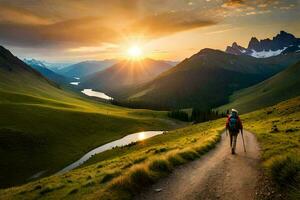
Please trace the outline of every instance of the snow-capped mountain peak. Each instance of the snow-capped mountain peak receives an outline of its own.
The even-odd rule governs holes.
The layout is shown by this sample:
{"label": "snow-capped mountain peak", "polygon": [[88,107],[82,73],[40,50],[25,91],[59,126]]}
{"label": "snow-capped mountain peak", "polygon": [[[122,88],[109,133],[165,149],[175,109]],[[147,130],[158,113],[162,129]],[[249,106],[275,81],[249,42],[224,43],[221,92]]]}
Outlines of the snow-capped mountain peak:
{"label": "snow-capped mountain peak", "polygon": [[47,68],[43,61],[38,60],[31,58],[33,59],[26,59],[26,57],[23,61],[27,64],[31,66],[36,66],[44,68]]}
{"label": "snow-capped mountain peak", "polygon": [[258,40],[255,36],[250,39],[247,49],[239,45],[235,42],[230,46],[227,47],[226,50],[227,53],[238,55],[248,55],[259,58],[263,58],[275,56],[282,54],[285,54],[295,52],[299,52],[300,48],[300,38],[297,38],[293,35],[284,31],[279,31],[281,32],[271,39],[267,38],[267,39]]}

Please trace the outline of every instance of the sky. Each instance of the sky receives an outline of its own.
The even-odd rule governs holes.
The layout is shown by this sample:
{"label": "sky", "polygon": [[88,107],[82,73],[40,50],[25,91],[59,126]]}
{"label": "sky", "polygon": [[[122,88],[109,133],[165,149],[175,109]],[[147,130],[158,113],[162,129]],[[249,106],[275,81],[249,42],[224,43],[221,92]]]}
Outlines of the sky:
{"label": "sky", "polygon": [[282,30],[289,32],[300,38],[300,0],[160,0],[15,0],[0,0],[0,45],[4,46],[21,58],[34,58],[54,62],[73,62],[85,60],[97,60],[127,57],[126,51],[132,46],[137,46],[142,49],[144,56],[159,59],[179,61],[196,53],[203,48],[211,48],[223,50],[234,42],[247,47],[250,38],[254,36],[260,39],[271,38]]}

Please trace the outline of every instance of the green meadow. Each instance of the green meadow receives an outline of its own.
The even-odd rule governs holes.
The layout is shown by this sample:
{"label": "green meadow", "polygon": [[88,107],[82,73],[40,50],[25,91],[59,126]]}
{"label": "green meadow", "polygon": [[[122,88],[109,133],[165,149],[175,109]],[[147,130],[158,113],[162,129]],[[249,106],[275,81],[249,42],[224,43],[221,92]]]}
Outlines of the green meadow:
{"label": "green meadow", "polygon": [[282,193],[287,193],[289,199],[300,199],[300,139],[300,97],[292,99],[278,104],[277,105],[244,115],[242,117],[245,121],[246,128],[256,134],[262,150],[262,154],[263,166],[266,170],[268,174],[278,186]]}
{"label": "green meadow", "polygon": [[101,102],[94,101],[69,91],[65,91],[52,84],[51,86],[45,79],[39,78],[29,73],[11,73],[1,71],[0,77],[3,81],[0,84],[0,154],[1,158],[0,169],[1,187],[7,187],[28,182],[33,175],[40,172],[45,176],[55,173],[67,165],[81,157],[85,153],[98,146],[132,133],[148,130],[170,130],[182,124],[168,119],[166,113],[146,110],[138,110],[128,109]]}
{"label": "green meadow", "polygon": [[[93,157],[82,166],[74,170],[62,175],[55,175],[25,184],[19,187],[14,187],[0,191],[0,197],[6,199],[33,199],[37,198],[46,199],[57,199],[61,198],[68,199],[80,198],[91,199],[117,199],[121,197],[124,199],[130,199],[136,192],[170,173],[176,167],[198,158],[206,152],[213,148],[220,139],[220,135],[224,127],[225,118],[220,120],[211,121],[174,130],[147,140],[129,145],[125,147],[117,148],[101,153]],[[296,98],[285,102],[257,111],[241,116],[246,128],[255,133],[261,146],[262,152],[262,166],[270,177],[277,183],[279,189],[288,195],[293,199],[299,198],[299,160],[300,144],[299,140],[300,128],[300,98]]]}
{"label": "green meadow", "polygon": [[[5,71],[0,73],[0,106],[0,154],[1,158],[0,171],[1,187],[15,186],[7,189],[0,189],[0,199],[100,199],[130,199],[138,191],[170,173],[176,167],[196,159],[214,147],[219,140],[224,127],[225,119],[221,119],[181,128],[184,124],[167,118],[167,113],[147,110],[136,110],[124,108],[86,98],[71,91],[62,90],[57,86],[36,74],[25,72],[21,69],[17,69],[12,73]],[[262,148],[263,167],[279,188],[292,199],[299,199],[299,167],[300,97],[266,108],[250,113],[241,116],[246,128],[255,133]],[[147,130],[171,130],[166,133],[141,142],[131,144],[125,147],[113,149],[94,156],[82,166],[65,174],[57,175],[52,175],[79,158],[91,149],[129,134]],[[29,178],[38,173],[42,174],[41,179],[35,180]]]}
{"label": "green meadow", "polygon": [[224,119],[191,126],[171,131],[144,141],[132,144],[125,147],[117,148],[104,152],[93,157],[81,167],[62,175],[55,175],[26,184],[19,187],[15,187],[0,191],[0,198],[17,199],[30,199],[34,198],[51,199],[57,199],[61,198],[72,199],[76,198],[95,199],[117,199],[121,197],[130,199],[135,192],[139,189],[145,187],[171,172],[176,166],[183,164],[198,158],[214,146],[219,141]]}

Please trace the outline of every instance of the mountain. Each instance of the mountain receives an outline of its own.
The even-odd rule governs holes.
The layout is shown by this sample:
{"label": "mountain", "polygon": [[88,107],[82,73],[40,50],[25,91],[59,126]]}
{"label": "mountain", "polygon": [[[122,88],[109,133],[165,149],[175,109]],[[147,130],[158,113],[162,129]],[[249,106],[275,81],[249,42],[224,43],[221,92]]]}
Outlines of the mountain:
{"label": "mountain", "polygon": [[[14,186],[31,181],[33,179],[44,177],[55,173],[81,157],[85,153],[99,146],[125,136],[125,135],[146,130],[170,130],[173,126],[165,113],[152,111],[140,111],[114,106],[110,104],[98,102],[88,99],[71,91],[67,91],[59,88],[55,84],[44,77],[37,71],[16,57],[8,50],[0,46],[0,156],[1,160],[0,165],[0,188]],[[21,199],[25,199],[23,193]]]}
{"label": "mountain", "polygon": [[1,80],[0,85],[0,89],[10,90],[18,92],[21,92],[23,88],[27,87],[31,92],[37,86],[33,84],[35,84],[39,85],[41,89],[43,85],[48,85],[46,86],[51,87],[55,86],[55,84],[47,79],[40,73],[23,62],[16,57],[9,51],[3,47],[1,45],[0,48],[0,78]]}
{"label": "mountain", "polygon": [[248,55],[259,58],[263,58],[275,56],[282,54],[285,54],[300,51],[300,38],[297,38],[293,35],[284,31],[281,31],[281,32],[271,39],[267,38],[259,41],[256,37],[252,37],[249,43],[247,48],[245,48],[239,45],[235,42],[230,46],[226,47],[226,52],[231,54],[238,55]]}
{"label": "mountain", "polygon": [[285,69],[288,65],[296,63],[300,58],[300,53],[296,53],[267,58],[260,59],[244,55],[237,55],[229,54],[218,50],[204,49],[198,53],[178,64],[178,65],[163,73],[152,81],[149,82],[128,93],[126,97],[126,101],[134,105],[143,105],[146,107],[161,109],[172,108],[180,108],[199,107],[203,109],[207,109],[213,107],[224,104],[228,101],[228,97],[235,91],[258,83]]}
{"label": "mountain", "polygon": [[29,59],[30,58],[26,58],[22,60],[24,61],[24,62],[29,65],[36,65],[43,66],[47,68],[56,73],[58,71],[63,68],[67,67],[75,63],[69,62],[50,62],[42,60],[38,60],[33,58]]}
{"label": "mountain", "polygon": [[50,80],[60,85],[65,84],[67,84],[73,80],[74,79],[68,78],[66,77],[56,73],[48,68],[44,62],[34,59],[24,59],[23,61],[30,66],[39,72],[44,76]]}
{"label": "mountain", "polygon": [[117,94],[122,88],[143,83],[149,81],[154,78],[161,73],[171,68],[173,66],[163,61],[159,61],[150,59],[144,59],[139,61],[125,60],[121,61],[105,70],[91,75],[87,77],[82,81],[81,86],[86,88],[90,88],[105,92],[110,93],[114,92],[118,90]]}
{"label": "mountain", "polygon": [[164,60],[162,61],[172,66],[176,66],[179,62],[180,61],[174,61]]}
{"label": "mountain", "polygon": [[61,69],[56,72],[65,76],[74,78],[75,77],[82,78],[89,75],[103,70],[109,67],[117,62],[117,60],[112,60],[92,61],[86,61],[75,64]]}
{"label": "mountain", "polygon": [[300,62],[289,67],[283,71],[260,83],[251,87],[245,89],[234,93],[230,98],[230,103],[217,109],[221,110],[226,110],[231,108],[235,108],[239,110],[239,111],[243,113],[274,105],[280,102],[300,95]]}

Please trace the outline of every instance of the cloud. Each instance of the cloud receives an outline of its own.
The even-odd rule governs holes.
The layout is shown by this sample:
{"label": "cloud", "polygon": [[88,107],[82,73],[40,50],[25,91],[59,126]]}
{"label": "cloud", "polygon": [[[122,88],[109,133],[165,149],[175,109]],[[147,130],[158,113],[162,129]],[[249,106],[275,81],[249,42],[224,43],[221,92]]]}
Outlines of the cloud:
{"label": "cloud", "polygon": [[222,5],[222,7],[229,8],[234,8],[243,6],[245,3],[245,1],[243,0],[226,0]]}
{"label": "cloud", "polygon": [[106,51],[113,51],[115,47],[107,46],[102,44],[108,44],[125,46],[128,39],[135,36],[144,38],[146,42],[159,38],[165,39],[170,35],[199,28],[206,27],[225,22],[237,21],[242,24],[242,17],[247,15],[247,19],[252,19],[260,15],[272,12],[275,14],[274,9],[280,11],[279,15],[285,12],[291,12],[294,8],[298,7],[297,0],[288,0],[284,1],[274,0],[168,0],[81,0],[24,0],[22,1],[0,0],[0,45],[6,45],[14,48],[21,52],[21,49],[32,52],[36,49],[37,53],[44,54],[49,50],[54,54],[58,52],[83,54],[83,52],[91,52],[95,53]]}
{"label": "cloud", "polygon": [[130,32],[135,32],[145,34],[151,37],[158,37],[167,35],[178,32],[185,31],[197,28],[214,25],[218,22],[208,19],[206,19],[189,12],[168,12],[160,14],[148,16],[139,20],[130,26],[127,31]]}
{"label": "cloud", "polygon": [[8,5],[2,4],[0,2],[0,22],[10,23],[25,24],[49,24],[50,22],[49,20],[34,14],[26,10],[16,7]]}
{"label": "cloud", "polygon": [[117,33],[113,30],[103,25],[100,18],[87,17],[87,18],[76,19],[68,20],[51,24],[44,25],[26,24],[20,24],[4,23],[0,24],[0,42],[15,46],[33,46],[37,47],[44,46],[66,46],[87,45],[100,43],[102,41],[112,41],[117,37]]}
{"label": "cloud", "polygon": [[[27,23],[20,23],[17,21],[10,20],[0,22],[0,42],[7,45],[29,47],[49,47],[53,46],[71,48],[86,46],[95,46],[100,45],[103,43],[113,43],[120,42],[125,37],[133,35],[143,35],[144,38],[156,38],[179,32],[212,25],[216,24],[216,22],[191,13],[182,11],[180,12],[167,12],[138,17],[122,17],[120,14],[116,20],[115,16],[110,16],[82,17],[82,18],[66,20],[50,23],[50,20],[41,21],[37,20],[27,20]],[[36,16],[30,13],[29,12],[27,16]]]}
{"label": "cloud", "polygon": [[89,52],[105,52],[114,50],[119,48],[119,46],[115,44],[109,43],[105,43],[101,44],[101,46],[91,46],[85,47],[71,48],[66,51],[71,52],[80,53],[84,52],[86,53]]}

